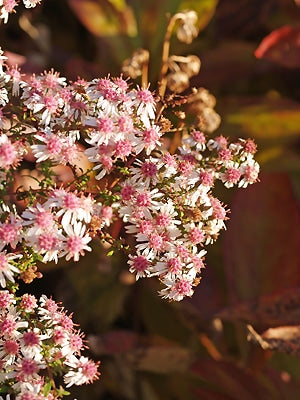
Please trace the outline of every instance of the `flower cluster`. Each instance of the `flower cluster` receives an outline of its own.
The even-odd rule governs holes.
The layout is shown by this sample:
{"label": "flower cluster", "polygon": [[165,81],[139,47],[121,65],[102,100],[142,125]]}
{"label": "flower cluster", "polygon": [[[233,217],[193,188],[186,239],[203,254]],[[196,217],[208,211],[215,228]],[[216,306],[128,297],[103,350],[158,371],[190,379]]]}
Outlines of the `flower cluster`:
{"label": "flower cluster", "polygon": [[[6,24],[7,22],[10,14],[14,12],[16,7],[21,1],[19,0],[0,0],[0,19],[2,19]],[[42,1],[40,0],[22,0],[23,3],[26,8],[33,8]]]}
{"label": "flower cluster", "polygon": [[205,246],[212,243],[216,240],[221,229],[224,229],[227,211],[220,201],[212,195],[212,189],[216,180],[222,181],[227,188],[236,185],[244,187],[255,182],[258,177],[259,167],[253,156],[257,146],[250,140],[243,140],[230,144],[221,136],[207,141],[202,132],[194,130],[189,137],[183,140],[183,145],[178,154],[172,155],[168,152],[162,152],[159,156],[146,158],[143,162],[137,160],[129,170],[130,174],[121,187],[121,205],[119,213],[127,224],[127,232],[136,236],[136,254],[130,256],[130,271],[136,273],[136,277],[158,276],[165,287],[160,293],[163,297],[178,300],[192,295],[194,286],[200,282],[201,270],[204,266]]}
{"label": "flower cluster", "polygon": [[[70,85],[53,70],[24,80],[16,68],[7,68],[2,74],[0,153],[0,166],[4,204],[9,196],[15,176],[22,171],[22,159],[30,160],[41,173],[38,189],[15,193],[28,201],[23,210],[11,209],[4,205],[0,214],[0,284],[4,288],[8,282],[13,283],[17,275],[24,277],[29,267],[28,254],[35,254],[35,259],[45,262],[56,261],[61,257],[76,261],[87,251],[91,251],[91,241],[96,236],[109,241],[113,246],[118,241],[110,237],[109,226],[115,221],[122,218],[127,235],[135,235],[135,245],[129,251],[129,268],[138,278],[157,276],[164,286],[160,293],[163,297],[178,300],[192,295],[193,289],[200,281],[207,246],[216,240],[227,219],[227,212],[224,206],[212,193],[215,181],[219,180],[228,188],[235,186],[244,187],[257,181],[259,166],[254,159],[256,147],[253,141],[241,139],[234,143],[222,136],[208,139],[203,132],[193,127],[182,136],[181,147],[172,155],[163,136],[166,132],[156,111],[157,100],[147,88],[131,88],[123,77],[95,79],[90,82],[79,79]],[[74,179],[66,185],[57,185],[53,179],[53,167],[63,165],[71,170]],[[83,158],[88,165],[85,170],[79,170],[76,163]],[[13,96],[19,98],[19,104],[12,107],[10,102]]]}
{"label": "flower cluster", "polygon": [[62,394],[67,394],[62,386],[63,382],[67,388],[73,385],[80,385],[93,382],[99,375],[97,364],[81,354],[85,347],[83,334],[75,326],[71,317],[57,303],[43,295],[40,299],[36,299],[33,295],[25,294],[18,298],[6,290],[0,290],[0,379],[2,392],[14,393],[16,400],[51,400]]}

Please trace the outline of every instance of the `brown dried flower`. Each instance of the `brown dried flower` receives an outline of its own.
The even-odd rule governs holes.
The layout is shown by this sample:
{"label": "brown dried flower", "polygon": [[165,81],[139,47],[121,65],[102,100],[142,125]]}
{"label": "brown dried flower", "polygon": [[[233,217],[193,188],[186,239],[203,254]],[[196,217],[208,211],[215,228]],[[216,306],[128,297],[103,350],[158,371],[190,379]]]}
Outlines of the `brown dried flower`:
{"label": "brown dried flower", "polygon": [[176,71],[178,72],[170,72],[167,76],[167,85],[170,90],[176,93],[180,93],[182,92],[189,87],[189,78],[187,74],[185,72],[181,71]]}
{"label": "brown dried flower", "polygon": [[147,64],[149,61],[149,53],[146,49],[139,48],[133,53],[131,57],[123,61],[122,67],[122,71],[125,75],[130,77],[133,79],[137,78],[138,76],[142,75],[142,71],[143,65]]}

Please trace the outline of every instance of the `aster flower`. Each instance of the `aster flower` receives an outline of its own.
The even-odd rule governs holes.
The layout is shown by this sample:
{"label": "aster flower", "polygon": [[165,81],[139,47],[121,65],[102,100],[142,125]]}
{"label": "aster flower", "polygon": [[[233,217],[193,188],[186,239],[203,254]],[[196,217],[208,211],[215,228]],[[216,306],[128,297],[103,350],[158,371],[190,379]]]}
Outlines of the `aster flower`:
{"label": "aster flower", "polygon": [[98,366],[99,365],[85,357],[82,356],[78,359],[74,357],[68,359],[65,363],[73,369],[64,376],[64,382],[66,383],[66,387],[69,387],[73,385],[81,385],[91,383],[99,377],[99,373],[97,369]]}
{"label": "aster flower", "polygon": [[76,222],[71,226],[65,226],[65,230],[68,236],[65,241],[64,249],[62,253],[62,256],[66,255],[66,260],[74,259],[74,261],[78,261],[80,255],[84,255],[84,251],[91,251],[92,249],[87,244],[91,241],[91,237],[85,233],[87,227],[80,222]]}
{"label": "aster flower", "polygon": [[20,270],[10,261],[22,258],[22,255],[18,254],[7,254],[6,251],[2,251],[1,253],[0,251],[0,284],[2,288],[6,287],[6,281],[9,280],[9,281],[14,282],[14,277],[15,275],[20,273]]}

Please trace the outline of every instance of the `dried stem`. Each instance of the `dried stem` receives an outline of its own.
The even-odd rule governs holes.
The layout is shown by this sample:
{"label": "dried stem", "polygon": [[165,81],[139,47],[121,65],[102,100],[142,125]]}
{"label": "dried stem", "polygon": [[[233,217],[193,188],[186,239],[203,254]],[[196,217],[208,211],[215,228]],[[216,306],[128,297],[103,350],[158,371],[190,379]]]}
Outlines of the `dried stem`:
{"label": "dried stem", "polygon": [[167,81],[166,79],[166,75],[168,70],[168,61],[170,49],[170,43],[173,27],[174,29],[175,22],[177,18],[177,17],[176,13],[169,21],[165,35],[163,44],[162,57],[162,62],[160,74],[159,79],[159,94],[161,98],[163,98],[165,94]]}

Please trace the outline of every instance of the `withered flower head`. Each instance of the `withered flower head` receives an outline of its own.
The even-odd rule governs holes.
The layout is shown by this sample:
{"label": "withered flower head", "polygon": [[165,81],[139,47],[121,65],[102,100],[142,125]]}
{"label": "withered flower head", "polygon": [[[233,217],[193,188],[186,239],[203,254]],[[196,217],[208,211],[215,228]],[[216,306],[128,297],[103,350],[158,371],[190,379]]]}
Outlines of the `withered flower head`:
{"label": "withered flower head", "polygon": [[174,15],[176,16],[180,24],[177,30],[177,39],[184,43],[189,44],[193,41],[193,39],[197,37],[198,33],[198,29],[197,29],[196,25],[198,18],[198,17],[196,12],[191,10],[187,10]]}
{"label": "withered flower head", "polygon": [[131,57],[123,61],[122,67],[122,71],[125,75],[130,77],[133,79],[137,78],[138,76],[142,75],[142,71],[143,65],[147,64],[149,61],[149,53],[146,49],[139,48],[133,53]]}
{"label": "withered flower head", "polygon": [[170,90],[176,93],[180,93],[182,92],[189,87],[189,78],[187,74],[185,72],[181,71],[176,71],[178,72],[170,72],[167,76],[167,85]]}

